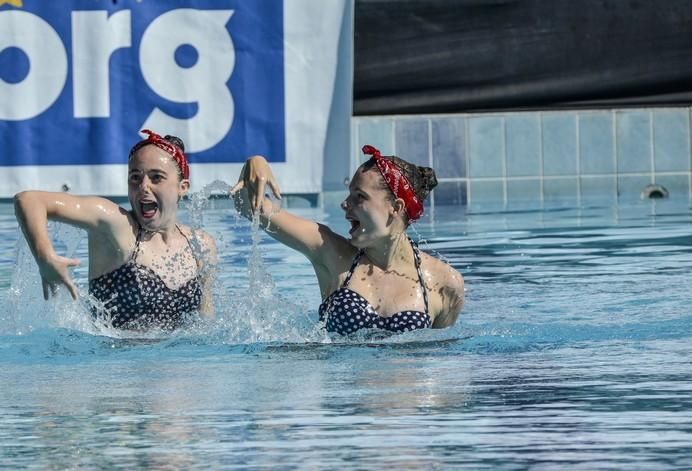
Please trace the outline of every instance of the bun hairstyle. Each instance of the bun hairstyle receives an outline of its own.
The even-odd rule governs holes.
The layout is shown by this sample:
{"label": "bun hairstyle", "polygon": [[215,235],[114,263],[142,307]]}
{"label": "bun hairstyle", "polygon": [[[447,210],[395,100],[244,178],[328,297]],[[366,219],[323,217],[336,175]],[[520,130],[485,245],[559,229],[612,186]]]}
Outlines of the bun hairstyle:
{"label": "bun hairstyle", "polygon": [[[421,202],[425,201],[430,192],[437,186],[437,180],[435,172],[432,168],[420,166],[410,163],[396,156],[382,156],[382,158],[389,160],[396,166],[409,181],[412,186],[415,193]],[[373,168],[377,169],[374,156],[364,163],[361,167],[364,171]],[[383,178],[382,187],[390,190]]]}
{"label": "bun hairstyle", "polygon": [[422,201],[424,201],[432,190],[437,186],[437,179],[434,170],[429,167],[417,166],[395,156],[393,156],[389,159],[399,168],[409,181],[413,187],[417,197]]}
{"label": "bun hairstyle", "polygon": [[166,135],[162,138],[166,141],[178,147],[184,152],[185,150],[185,146],[184,141],[180,138],[176,136],[170,135]]}

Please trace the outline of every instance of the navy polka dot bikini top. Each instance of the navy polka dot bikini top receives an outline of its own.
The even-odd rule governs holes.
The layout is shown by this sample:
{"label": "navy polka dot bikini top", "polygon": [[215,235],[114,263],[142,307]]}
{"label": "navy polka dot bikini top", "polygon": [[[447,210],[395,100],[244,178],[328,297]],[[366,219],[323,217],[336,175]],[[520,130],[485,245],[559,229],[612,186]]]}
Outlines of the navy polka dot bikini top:
{"label": "navy polka dot bikini top", "polygon": [[[202,290],[198,277],[194,277],[175,289],[168,287],[160,276],[150,268],[137,263],[136,258],[139,251],[142,232],[141,228],[137,235],[135,246],[131,257],[126,263],[114,270],[89,281],[89,293],[104,306],[92,306],[92,315],[104,317],[104,310],[114,328],[139,330],[155,328],[170,330],[180,327],[190,318],[189,314],[197,310],[201,302]],[[185,238],[191,251],[192,247],[190,241],[176,224],[179,231]]]}
{"label": "navy polka dot bikini top", "polygon": [[344,282],[341,287],[330,294],[319,306],[319,312],[320,320],[326,323],[326,331],[346,335],[351,334],[361,329],[370,329],[375,328],[397,333],[432,327],[432,322],[428,312],[428,295],[420,267],[420,253],[416,245],[409,238],[414,254],[414,259],[419,281],[422,288],[425,307],[425,312],[411,310],[399,312],[387,317],[380,316],[365,298],[347,287],[358,263],[364,252],[360,250],[356,255]]}

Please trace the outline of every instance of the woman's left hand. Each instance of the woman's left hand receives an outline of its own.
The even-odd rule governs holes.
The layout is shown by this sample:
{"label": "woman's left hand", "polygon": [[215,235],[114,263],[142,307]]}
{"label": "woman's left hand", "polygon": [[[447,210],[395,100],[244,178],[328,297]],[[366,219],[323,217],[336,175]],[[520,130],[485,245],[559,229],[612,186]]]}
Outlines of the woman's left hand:
{"label": "woman's left hand", "polygon": [[246,189],[248,194],[249,201],[253,211],[260,210],[264,197],[265,186],[269,185],[273,194],[277,199],[281,199],[280,191],[273,174],[271,168],[264,157],[257,155],[248,159],[244,165],[237,183],[230,191],[232,196],[242,189]]}

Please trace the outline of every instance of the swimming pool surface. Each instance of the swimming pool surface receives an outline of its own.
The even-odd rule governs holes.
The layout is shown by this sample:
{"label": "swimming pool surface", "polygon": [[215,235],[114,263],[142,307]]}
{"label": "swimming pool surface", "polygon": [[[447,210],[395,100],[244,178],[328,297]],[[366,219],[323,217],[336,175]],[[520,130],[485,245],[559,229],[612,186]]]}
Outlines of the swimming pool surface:
{"label": "swimming pool surface", "polygon": [[[692,467],[692,313],[689,306],[692,281],[692,215],[688,202],[667,200],[614,207],[507,209],[437,208],[417,225],[413,239],[423,239],[422,248],[442,255],[466,277],[467,300],[458,324],[449,330],[423,331],[387,338],[344,341],[327,337],[316,325],[319,292],[308,261],[262,234],[253,249],[253,231],[229,210],[211,206],[202,213],[203,226],[220,239],[222,272],[216,294],[218,321],[165,338],[126,338],[91,326],[83,306],[64,297],[48,304],[42,300],[36,267],[20,243],[11,205],[0,205],[0,468],[132,468],[347,469],[352,468],[433,469],[659,469]],[[75,231],[56,226],[57,239],[84,261],[75,274],[83,293],[86,289],[85,241]],[[303,209],[299,213],[325,221],[346,233],[346,224],[338,210]]]}

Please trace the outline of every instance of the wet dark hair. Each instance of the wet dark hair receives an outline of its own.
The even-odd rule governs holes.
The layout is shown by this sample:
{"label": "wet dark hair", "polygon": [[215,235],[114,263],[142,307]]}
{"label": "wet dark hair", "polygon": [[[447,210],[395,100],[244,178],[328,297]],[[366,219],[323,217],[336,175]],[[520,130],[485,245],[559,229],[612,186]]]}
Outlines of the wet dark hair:
{"label": "wet dark hair", "polygon": [[[416,195],[422,203],[424,202],[428,195],[437,185],[437,180],[434,169],[427,167],[417,166],[402,159],[396,156],[382,156],[382,158],[389,160],[397,167],[408,180],[412,186]],[[374,168],[379,174],[379,170],[376,165],[374,156],[360,166],[364,172]],[[382,188],[388,190],[392,200],[394,200],[394,196],[383,177],[382,180]]]}
{"label": "wet dark hair", "polygon": [[[165,135],[162,139],[177,147],[184,153],[185,149],[185,145],[183,140],[177,136],[171,135]],[[155,145],[148,139],[143,139],[136,143],[131,149],[128,156],[128,162],[134,155],[138,151],[147,145]],[[182,171],[176,163],[176,167],[178,171],[179,178],[182,179],[183,178]]]}
{"label": "wet dark hair", "polygon": [[172,135],[166,135],[162,138],[165,140],[180,148],[183,153],[185,150],[185,146],[184,141],[180,138],[176,136]]}

